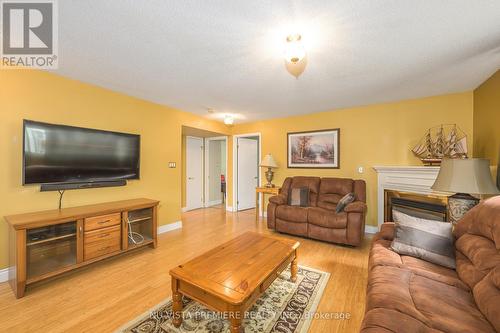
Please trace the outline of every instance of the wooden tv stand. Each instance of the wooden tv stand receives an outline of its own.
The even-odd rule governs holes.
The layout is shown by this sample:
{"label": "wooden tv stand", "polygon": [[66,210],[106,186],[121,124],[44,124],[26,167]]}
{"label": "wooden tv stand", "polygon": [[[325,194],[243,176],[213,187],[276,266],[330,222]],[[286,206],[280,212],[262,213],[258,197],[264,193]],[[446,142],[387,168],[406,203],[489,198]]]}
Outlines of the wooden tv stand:
{"label": "wooden tv stand", "polygon": [[[6,216],[5,219],[9,226],[9,281],[17,298],[24,297],[26,286],[104,259],[135,249],[148,245],[156,249],[157,244],[157,209],[159,201],[147,199],[134,199],[128,200],[53,210]],[[132,231],[133,241],[128,235]]]}

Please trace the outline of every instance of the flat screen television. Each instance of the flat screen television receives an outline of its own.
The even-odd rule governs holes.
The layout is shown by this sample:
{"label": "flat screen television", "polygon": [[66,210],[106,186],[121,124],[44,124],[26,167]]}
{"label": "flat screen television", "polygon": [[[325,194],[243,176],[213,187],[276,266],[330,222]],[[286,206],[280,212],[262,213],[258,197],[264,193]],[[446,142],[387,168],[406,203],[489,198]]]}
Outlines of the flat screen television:
{"label": "flat screen television", "polygon": [[92,183],[120,181],[131,179],[139,179],[140,173],[140,139],[139,135],[44,123],[24,119],[23,126],[23,185],[32,184],[77,184],[88,183],[90,188]]}

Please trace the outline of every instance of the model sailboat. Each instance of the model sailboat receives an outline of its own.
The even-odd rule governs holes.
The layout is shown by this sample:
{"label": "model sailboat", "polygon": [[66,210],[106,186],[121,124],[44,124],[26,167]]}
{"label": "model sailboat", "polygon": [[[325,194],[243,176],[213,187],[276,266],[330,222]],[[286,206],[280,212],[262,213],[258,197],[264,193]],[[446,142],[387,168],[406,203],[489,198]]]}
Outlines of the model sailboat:
{"label": "model sailboat", "polygon": [[456,125],[440,125],[427,130],[426,135],[421,140],[418,145],[413,148],[412,151],[416,156],[420,158],[423,163],[427,165],[440,165],[442,158],[467,158],[467,141],[465,133],[459,129]]}

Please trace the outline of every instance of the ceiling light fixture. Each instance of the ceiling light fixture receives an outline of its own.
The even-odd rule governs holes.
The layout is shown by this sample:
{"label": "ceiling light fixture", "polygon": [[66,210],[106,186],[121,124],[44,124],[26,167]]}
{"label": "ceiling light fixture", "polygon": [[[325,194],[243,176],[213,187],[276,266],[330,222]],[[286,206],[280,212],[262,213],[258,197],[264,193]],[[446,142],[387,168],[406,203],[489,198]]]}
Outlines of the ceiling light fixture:
{"label": "ceiling light fixture", "polygon": [[229,115],[225,115],[224,120],[224,124],[229,125],[233,125],[234,121],[234,120],[233,116]]}
{"label": "ceiling light fixture", "polygon": [[305,51],[301,41],[302,38],[300,34],[293,34],[295,35],[291,35],[287,36],[286,41],[287,42],[285,52],[285,56],[287,61],[292,63],[296,63],[303,59],[305,56]]}
{"label": "ceiling light fixture", "polygon": [[302,36],[299,34],[294,34],[286,37],[285,54],[285,66],[288,72],[297,78],[300,76],[305,69],[307,62],[306,52],[302,43]]}

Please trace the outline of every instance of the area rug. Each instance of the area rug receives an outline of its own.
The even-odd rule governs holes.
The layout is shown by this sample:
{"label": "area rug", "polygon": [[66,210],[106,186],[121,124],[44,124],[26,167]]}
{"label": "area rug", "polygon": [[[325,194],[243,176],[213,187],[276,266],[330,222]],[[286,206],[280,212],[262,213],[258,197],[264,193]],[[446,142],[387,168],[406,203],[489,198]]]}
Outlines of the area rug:
{"label": "area rug", "polygon": [[[296,283],[291,282],[289,269],[284,271],[261,296],[245,315],[243,325],[245,333],[269,333],[273,332],[294,333],[300,333],[307,332],[330,275],[329,273],[317,270],[299,265]],[[184,309],[183,313],[184,319],[182,325],[178,328],[174,327],[171,320],[172,314],[172,302],[170,298],[122,327],[116,332],[125,333],[224,333],[229,332],[229,322],[218,313],[210,310],[194,300],[184,297],[183,299]]]}

